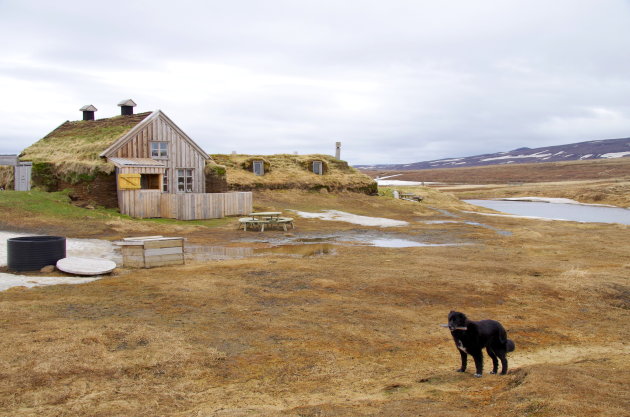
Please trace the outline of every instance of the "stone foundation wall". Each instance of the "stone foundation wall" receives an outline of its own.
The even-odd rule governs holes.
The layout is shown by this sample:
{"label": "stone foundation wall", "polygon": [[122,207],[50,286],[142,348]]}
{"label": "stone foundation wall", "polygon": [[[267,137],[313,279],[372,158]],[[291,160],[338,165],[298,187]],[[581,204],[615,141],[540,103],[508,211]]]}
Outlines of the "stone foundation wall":
{"label": "stone foundation wall", "polygon": [[72,184],[61,181],[57,184],[57,190],[71,189],[70,197],[74,202],[103,206],[109,208],[118,208],[118,203],[115,174],[98,174],[94,180],[89,182],[81,182],[76,184]]}
{"label": "stone foundation wall", "polygon": [[218,175],[211,171],[206,173],[205,177],[206,181],[206,193],[224,193],[228,191],[228,185],[227,180],[225,175]]}

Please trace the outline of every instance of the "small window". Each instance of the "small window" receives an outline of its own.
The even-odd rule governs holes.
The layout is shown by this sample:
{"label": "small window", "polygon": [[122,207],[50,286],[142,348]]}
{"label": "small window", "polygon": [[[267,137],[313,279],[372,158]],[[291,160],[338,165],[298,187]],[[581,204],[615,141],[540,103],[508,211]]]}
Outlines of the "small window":
{"label": "small window", "polygon": [[179,192],[193,192],[193,169],[177,169],[177,184]]}
{"label": "small window", "polygon": [[262,161],[256,160],[258,161],[253,161],[253,171],[255,175],[260,176],[264,175],[264,162]]}
{"label": "small window", "polygon": [[158,190],[160,189],[159,180],[159,174],[141,174],[140,181],[141,179],[141,189],[152,190]]}
{"label": "small window", "polygon": [[169,188],[168,179],[168,173],[169,175],[168,169],[165,169],[165,171],[163,175],[162,187],[162,191],[164,192],[168,192]]}
{"label": "small window", "polygon": [[322,163],[321,161],[313,161],[312,165],[312,169],[315,174],[321,175],[323,174],[323,170]]}
{"label": "small window", "polygon": [[151,157],[154,158],[167,158],[168,156],[168,142],[151,142]]}

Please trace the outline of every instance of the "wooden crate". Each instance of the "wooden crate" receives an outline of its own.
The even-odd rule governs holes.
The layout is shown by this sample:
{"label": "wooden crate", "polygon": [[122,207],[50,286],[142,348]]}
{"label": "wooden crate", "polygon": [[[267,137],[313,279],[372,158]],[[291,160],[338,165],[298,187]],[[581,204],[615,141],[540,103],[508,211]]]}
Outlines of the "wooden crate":
{"label": "wooden crate", "polygon": [[123,259],[123,266],[131,268],[149,268],[170,265],[181,265],[185,263],[184,256],[184,239],[180,237],[147,236],[147,237],[126,238],[116,244],[121,246]]}

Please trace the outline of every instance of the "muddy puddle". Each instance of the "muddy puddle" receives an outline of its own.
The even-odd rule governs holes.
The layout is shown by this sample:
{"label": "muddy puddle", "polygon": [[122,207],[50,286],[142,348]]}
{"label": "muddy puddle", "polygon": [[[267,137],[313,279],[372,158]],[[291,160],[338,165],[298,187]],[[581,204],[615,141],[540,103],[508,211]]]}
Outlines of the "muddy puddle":
{"label": "muddy puddle", "polygon": [[236,259],[248,257],[269,255],[276,254],[302,258],[333,254],[335,247],[331,244],[320,243],[318,244],[294,244],[276,245],[262,248],[246,247],[193,246],[187,246],[185,250],[185,256],[186,260],[200,261],[219,260]]}
{"label": "muddy puddle", "polygon": [[492,226],[477,222],[472,221],[460,220],[453,220],[456,219],[461,219],[459,216],[446,210],[436,208],[432,207],[432,209],[440,213],[445,216],[451,218],[448,220],[432,220],[422,221],[423,223],[428,224],[464,224],[477,227],[485,228],[493,231],[502,236],[511,236],[512,232],[496,228]]}
{"label": "muddy puddle", "polygon": [[437,246],[458,246],[471,244],[467,242],[433,242],[423,240],[419,237],[405,235],[357,231],[355,232],[341,232],[337,234],[320,234],[296,236],[265,236],[245,238],[232,242],[236,244],[245,244],[253,246],[226,247],[195,245],[186,246],[185,255],[187,260],[198,261],[236,259],[255,256],[280,255],[302,258],[331,255],[336,254],[336,248],[343,246],[370,246],[388,248],[428,247]]}

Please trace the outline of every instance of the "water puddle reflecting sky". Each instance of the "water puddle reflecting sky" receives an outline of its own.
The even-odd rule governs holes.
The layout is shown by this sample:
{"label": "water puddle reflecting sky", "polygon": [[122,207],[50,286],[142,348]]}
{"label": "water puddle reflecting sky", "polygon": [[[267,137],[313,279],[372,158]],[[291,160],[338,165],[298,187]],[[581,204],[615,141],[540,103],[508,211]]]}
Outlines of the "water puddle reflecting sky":
{"label": "water puddle reflecting sky", "polygon": [[419,242],[403,239],[373,239],[373,240],[366,242],[372,246],[387,248],[397,248],[420,247],[425,247],[448,246],[460,246],[464,244],[460,243],[431,243]]}
{"label": "water puddle reflecting sky", "polygon": [[201,261],[233,259],[256,256],[275,255],[283,255],[302,258],[318,256],[335,255],[337,247],[346,246],[366,246],[388,248],[399,248],[445,246],[457,246],[471,244],[466,242],[436,242],[424,241],[421,237],[369,231],[355,231],[332,234],[318,234],[288,237],[284,236],[262,236],[254,238],[245,238],[233,243],[263,245],[267,247],[253,247],[249,246],[235,247],[229,247],[194,245],[186,246],[185,254],[187,260]]}
{"label": "water puddle reflecting sky", "polygon": [[466,200],[468,203],[515,215],[554,220],[559,220],[583,222],[606,223],[618,223],[630,225],[630,210],[621,208],[574,204],[543,202],[519,201],[489,200]]}

